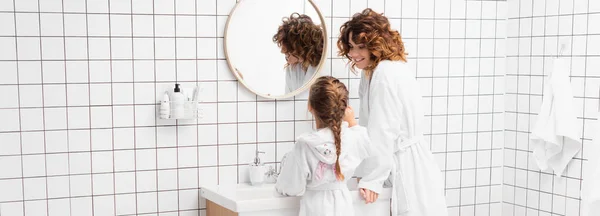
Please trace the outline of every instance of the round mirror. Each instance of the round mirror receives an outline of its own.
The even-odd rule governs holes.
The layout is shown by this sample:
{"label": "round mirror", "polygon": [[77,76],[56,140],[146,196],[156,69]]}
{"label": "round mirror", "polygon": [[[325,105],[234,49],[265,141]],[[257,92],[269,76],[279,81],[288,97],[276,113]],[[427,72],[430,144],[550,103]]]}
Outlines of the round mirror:
{"label": "round mirror", "polygon": [[243,85],[256,94],[266,98],[278,99],[291,97],[300,93],[308,88],[316,78],[326,58],[327,35],[323,17],[312,0],[240,0],[232,10],[226,24],[224,38],[224,49],[229,67],[232,72]]}

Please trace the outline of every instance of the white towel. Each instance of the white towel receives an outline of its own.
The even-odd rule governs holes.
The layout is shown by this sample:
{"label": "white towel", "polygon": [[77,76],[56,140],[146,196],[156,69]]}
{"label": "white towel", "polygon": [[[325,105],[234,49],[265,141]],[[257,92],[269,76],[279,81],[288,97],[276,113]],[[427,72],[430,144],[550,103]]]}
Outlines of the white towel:
{"label": "white towel", "polygon": [[555,59],[552,72],[544,87],[544,91],[543,100],[540,112],[537,117],[537,121],[532,133],[531,139],[533,147],[533,154],[538,166],[542,170],[552,169],[557,175],[562,175],[566,167],[570,161],[577,153],[581,149],[580,132],[580,128],[577,124],[577,122],[573,107],[573,98],[571,86],[569,80],[569,64],[563,59]]}
{"label": "white towel", "polygon": [[585,154],[587,157],[588,161],[584,168],[583,175],[583,179],[581,193],[582,201],[582,216],[596,216],[600,215],[600,112],[597,116],[599,118],[592,127],[592,137],[591,137],[593,141],[590,147],[585,149]]}

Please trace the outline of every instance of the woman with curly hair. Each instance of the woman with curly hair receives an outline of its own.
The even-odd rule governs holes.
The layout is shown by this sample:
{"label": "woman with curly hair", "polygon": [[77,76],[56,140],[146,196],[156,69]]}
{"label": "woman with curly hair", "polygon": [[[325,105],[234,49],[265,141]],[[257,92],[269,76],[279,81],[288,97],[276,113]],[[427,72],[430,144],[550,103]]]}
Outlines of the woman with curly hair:
{"label": "woman with curly hair", "polygon": [[323,38],[323,30],[319,25],[315,25],[310,17],[303,14],[294,13],[283,19],[283,23],[279,27],[277,33],[273,36],[273,40],[280,48],[286,59],[286,86],[285,92],[288,93],[300,88],[312,78],[320,61],[322,56],[324,39]]}
{"label": "woman with curly hair", "polygon": [[381,151],[393,158],[395,167],[390,177],[386,183],[392,185],[395,195],[392,199],[392,215],[413,216],[447,216],[447,208],[444,195],[443,179],[439,168],[423,136],[424,128],[424,118],[419,84],[415,78],[415,73],[407,62],[405,47],[398,31],[391,29],[389,21],[386,17],[368,8],[356,14],[340,28],[341,33],[338,42],[339,54],[349,60],[354,72],[357,68],[362,70],[359,92],[360,103],[359,124],[366,127],[373,144],[379,146]]}

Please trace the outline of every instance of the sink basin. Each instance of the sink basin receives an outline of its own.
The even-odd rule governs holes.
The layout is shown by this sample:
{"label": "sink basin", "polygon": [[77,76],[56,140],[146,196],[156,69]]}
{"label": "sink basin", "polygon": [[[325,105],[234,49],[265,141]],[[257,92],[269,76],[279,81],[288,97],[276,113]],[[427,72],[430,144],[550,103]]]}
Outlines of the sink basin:
{"label": "sink basin", "polygon": [[[292,197],[280,195],[275,189],[275,184],[264,184],[257,186],[253,186],[246,183],[242,184],[201,186],[200,195],[207,200],[207,216],[220,216],[227,215],[250,216],[277,216],[298,215],[300,201],[301,197]],[[365,204],[356,187],[357,184],[355,179],[349,179],[348,183],[355,209],[356,215],[384,215],[389,216],[389,207],[391,195],[391,188],[385,188],[379,196],[377,202],[370,204]],[[220,210],[214,208],[222,208],[229,213],[225,214]]]}

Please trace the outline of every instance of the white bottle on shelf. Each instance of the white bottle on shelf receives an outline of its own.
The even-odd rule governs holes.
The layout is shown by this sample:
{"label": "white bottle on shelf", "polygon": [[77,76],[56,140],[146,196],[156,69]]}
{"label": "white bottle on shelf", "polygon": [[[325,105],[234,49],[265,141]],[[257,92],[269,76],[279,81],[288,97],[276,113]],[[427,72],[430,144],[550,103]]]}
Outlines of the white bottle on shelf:
{"label": "white bottle on shelf", "polygon": [[172,105],[171,109],[172,113],[171,114],[171,118],[175,119],[179,119],[184,118],[185,110],[185,97],[180,88],[179,89],[179,84],[175,84],[175,88],[173,93],[171,97]]}
{"label": "white bottle on shelf", "polygon": [[170,102],[168,92],[165,92],[162,99],[160,109],[160,118],[165,119],[169,119],[170,115],[170,110],[171,112],[170,106]]}

